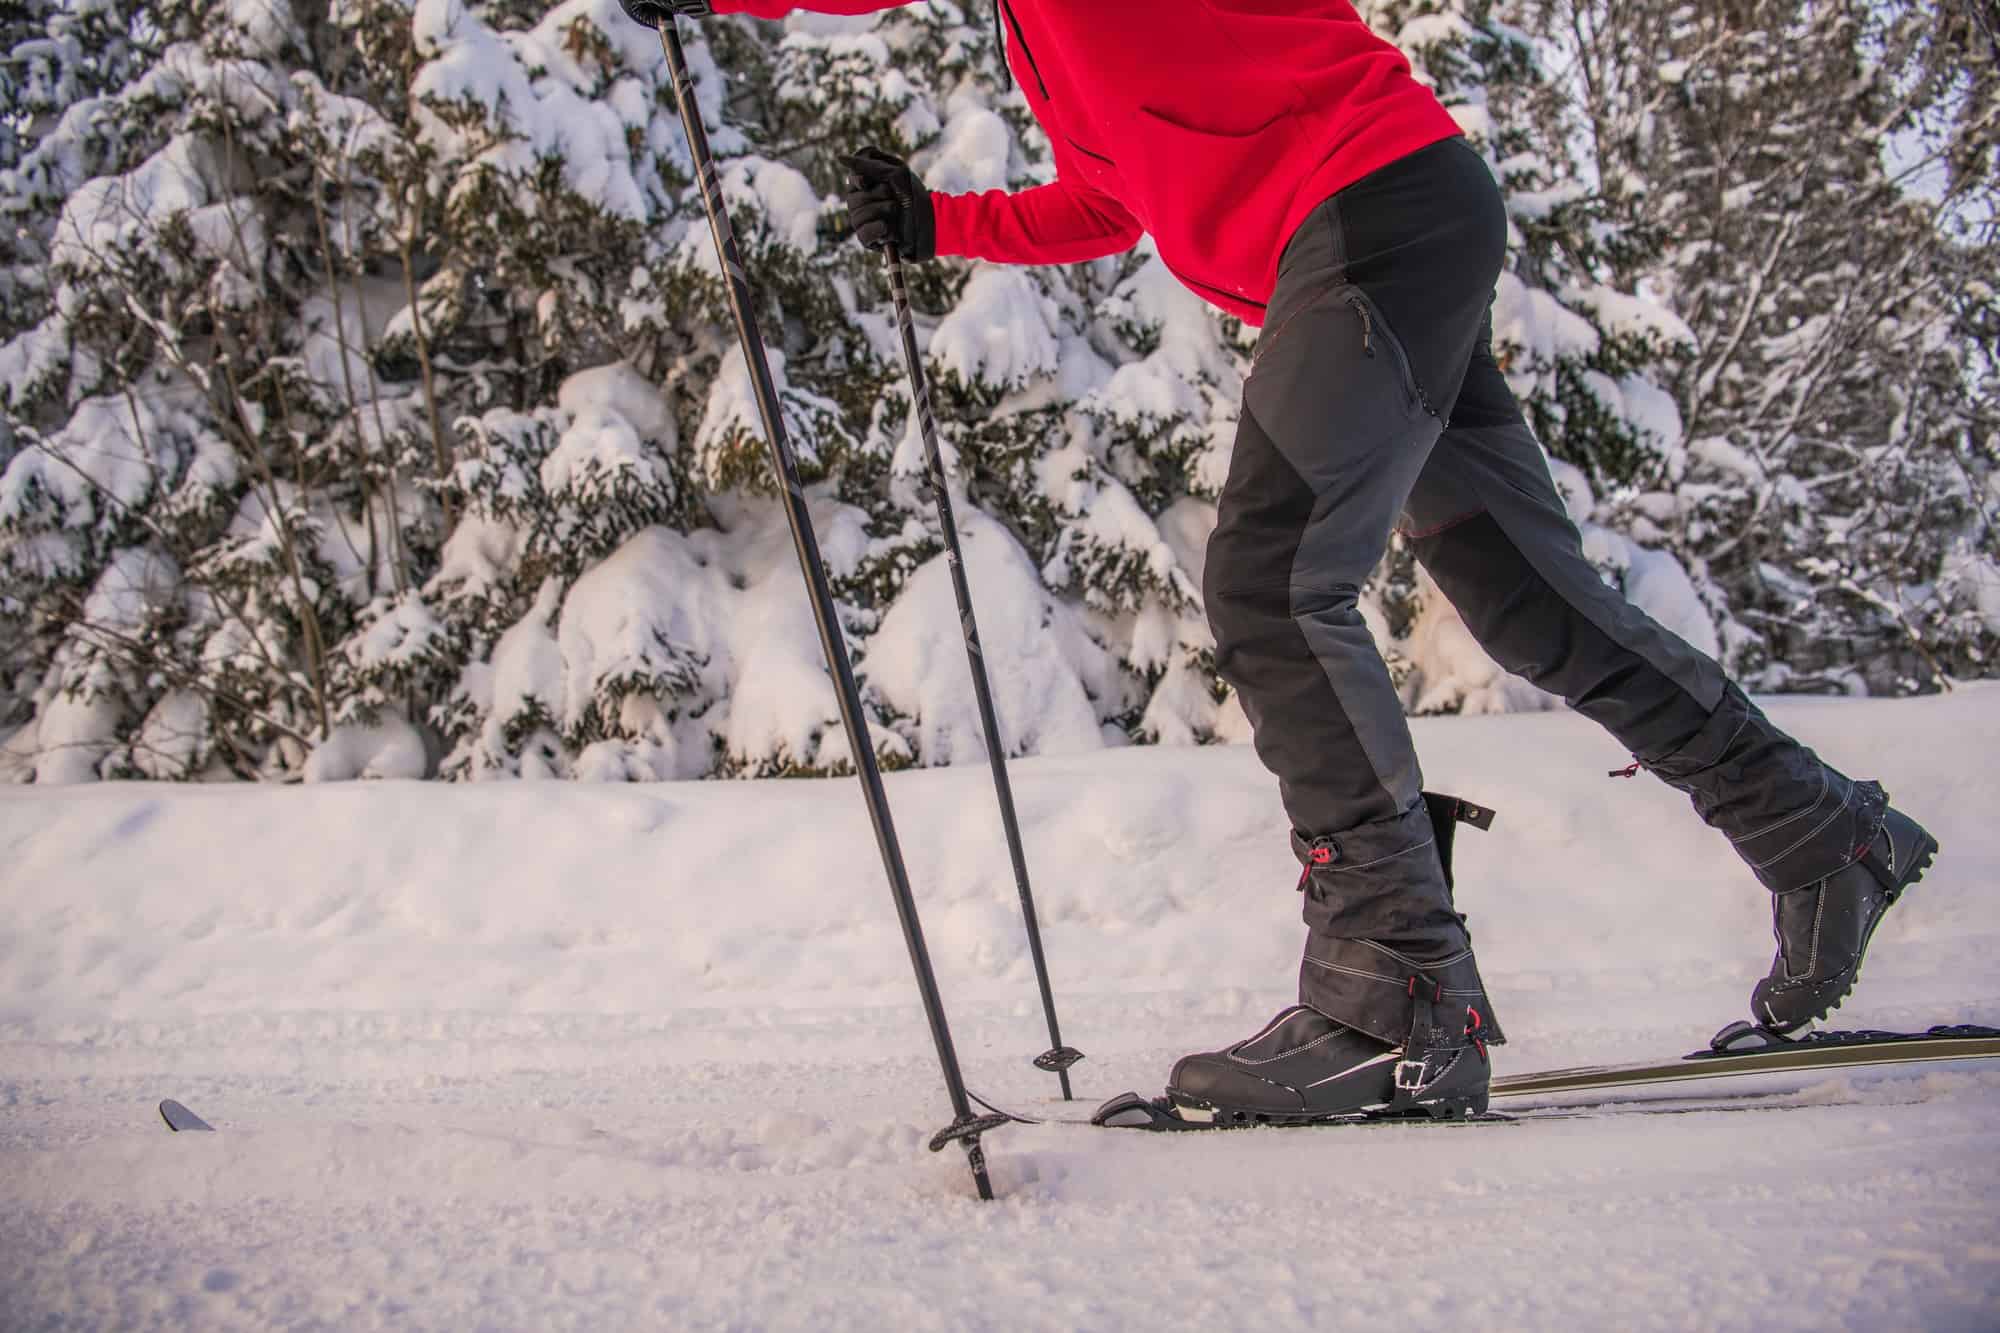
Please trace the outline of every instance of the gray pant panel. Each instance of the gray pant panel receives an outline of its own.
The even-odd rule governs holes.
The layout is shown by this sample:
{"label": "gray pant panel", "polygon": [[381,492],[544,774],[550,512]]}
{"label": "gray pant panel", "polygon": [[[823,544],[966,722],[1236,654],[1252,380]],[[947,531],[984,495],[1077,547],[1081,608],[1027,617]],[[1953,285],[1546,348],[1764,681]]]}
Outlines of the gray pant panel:
{"label": "gray pant panel", "polygon": [[[1294,302],[1280,302],[1244,391],[1245,408],[1313,497],[1288,570],[1290,613],[1385,795],[1364,817],[1384,818],[1408,809],[1420,799],[1421,776],[1399,697],[1358,607],[1358,598],[1440,434],[1441,423],[1424,408],[1399,342],[1361,288],[1330,278]],[[1304,270],[1316,276],[1338,274],[1339,264],[1313,256]]]}
{"label": "gray pant panel", "polygon": [[1217,668],[1238,690],[1261,758],[1278,777],[1288,814],[1309,852],[1303,910],[1310,931],[1299,978],[1302,1002],[1389,1042],[1408,1036],[1416,988],[1477,1010],[1482,1031],[1501,1039],[1438,857],[1415,750],[1399,698],[1357,603],[1441,431],[1395,330],[1366,291],[1348,280],[1333,221],[1322,217],[1294,243],[1244,393],[1244,410],[1206,566],[1204,596],[1217,643]]}

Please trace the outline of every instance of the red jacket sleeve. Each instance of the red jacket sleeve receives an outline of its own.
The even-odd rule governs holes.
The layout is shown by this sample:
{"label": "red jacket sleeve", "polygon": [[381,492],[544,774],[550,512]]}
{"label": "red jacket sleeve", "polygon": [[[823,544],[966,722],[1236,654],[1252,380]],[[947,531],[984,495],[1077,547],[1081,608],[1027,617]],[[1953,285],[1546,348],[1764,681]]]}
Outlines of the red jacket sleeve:
{"label": "red jacket sleeve", "polygon": [[[1062,145],[1056,143],[1057,181],[1013,195],[999,190],[963,195],[933,194],[937,252],[1009,263],[1077,263],[1130,249],[1144,235],[1142,226],[1112,197],[1080,182],[1080,171]],[[829,14],[860,15],[912,2],[902,0],[710,0],[716,13],[738,13],[775,20],[799,8]]]}
{"label": "red jacket sleeve", "polygon": [[937,252],[1007,263],[1078,263],[1129,249],[1145,234],[1142,225],[1113,197],[1082,182],[1072,155],[1059,143],[1054,145],[1058,176],[1055,182],[1013,194],[997,190],[975,194],[933,195]]}

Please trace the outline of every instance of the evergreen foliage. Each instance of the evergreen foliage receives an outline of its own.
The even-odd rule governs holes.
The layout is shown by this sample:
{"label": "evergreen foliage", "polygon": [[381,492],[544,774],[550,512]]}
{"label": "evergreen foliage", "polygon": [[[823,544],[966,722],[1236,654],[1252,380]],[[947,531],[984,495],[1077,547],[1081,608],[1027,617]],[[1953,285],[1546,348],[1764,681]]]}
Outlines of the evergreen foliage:
{"label": "evergreen foliage", "polygon": [[[13,224],[0,252],[0,728],[4,770],[23,779],[420,776],[631,779],[834,772],[849,764],[655,37],[606,0],[31,0],[6,12],[0,199]],[[1550,451],[1594,559],[1673,627],[1782,683],[1815,684],[1893,635],[1933,667],[1873,683],[1897,689],[1983,668],[2000,614],[1991,556],[1993,344],[1990,72],[1966,22],[1937,33],[1891,6],[1849,28],[1840,143],[1815,161],[1837,187],[1789,162],[1742,79],[1780,79],[1795,111],[1833,76],[1779,59],[1691,8],[1650,28],[1662,57],[1708,40],[1678,75],[1576,85],[1613,7],[1511,12],[1488,0],[1381,0],[1363,12],[1404,47],[1496,167],[1516,230],[1494,317],[1505,366]],[[1186,293],[1145,245],[1073,267],[1010,268],[948,260],[911,268],[911,283],[1009,753],[1244,738],[1243,717],[1216,678],[1198,586],[1254,332]],[[862,19],[716,20],[682,27],[785,413],[886,764],[973,759],[981,748],[881,264],[840,235],[841,155],[870,143],[907,155],[934,190],[1021,189],[1054,173],[979,5],[934,0]],[[1546,703],[1473,650],[1451,611],[1398,551],[1369,590],[1366,607],[1416,709],[1476,710]],[[1950,184],[1936,202],[1887,178],[1885,136],[1908,131],[1937,149]],[[1790,288],[1745,305],[1743,265],[1776,226]],[[1715,331],[1754,305],[1757,332],[1725,345]],[[1834,222],[1866,206],[1880,232]]]}
{"label": "evergreen foliage", "polygon": [[1544,11],[1550,29],[1569,35],[1579,113],[1616,212],[1655,246],[1614,256],[1615,281],[1659,294],[1695,335],[1671,383],[1689,432],[1686,466],[1672,495],[1652,509],[1653,534],[1703,573],[1729,611],[1730,662],[1764,688],[1921,689],[1989,671],[2000,631],[2000,564],[1996,564],[1994,272],[2000,267],[2000,53],[1973,0],[1918,2],[1557,0]]}

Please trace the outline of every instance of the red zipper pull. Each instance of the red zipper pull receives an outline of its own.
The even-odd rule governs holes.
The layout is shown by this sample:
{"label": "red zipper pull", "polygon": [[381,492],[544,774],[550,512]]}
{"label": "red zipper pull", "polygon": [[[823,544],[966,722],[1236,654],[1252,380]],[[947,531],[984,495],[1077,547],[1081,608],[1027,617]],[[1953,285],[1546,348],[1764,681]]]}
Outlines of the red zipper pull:
{"label": "red zipper pull", "polygon": [[1320,844],[1309,848],[1307,864],[1303,867],[1297,890],[1304,891],[1315,868],[1331,864],[1335,858],[1333,848],[1330,844]]}

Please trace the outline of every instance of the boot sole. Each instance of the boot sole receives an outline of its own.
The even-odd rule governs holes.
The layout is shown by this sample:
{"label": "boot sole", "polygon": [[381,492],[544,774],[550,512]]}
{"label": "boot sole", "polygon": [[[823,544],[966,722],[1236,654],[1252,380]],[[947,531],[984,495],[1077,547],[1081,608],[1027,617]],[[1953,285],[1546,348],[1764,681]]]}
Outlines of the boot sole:
{"label": "boot sole", "polygon": [[1486,1117],[1489,1098],[1484,1092],[1474,1097],[1441,1099],[1390,1113],[1381,1106],[1340,1111],[1290,1113],[1223,1107],[1183,1097],[1169,1090],[1168,1100],[1176,1117],[1192,1128],[1231,1129],[1266,1127],[1302,1127],[1311,1125],[1374,1122],[1410,1123],[1465,1122]]}
{"label": "boot sole", "polygon": [[[1940,845],[1934,837],[1926,833],[1904,876],[1886,894],[1882,908],[1868,924],[1864,932],[1861,949],[1853,966],[1840,978],[1839,987],[1821,1009],[1783,1027],[1774,1021],[1765,1024],[1772,1031],[1785,1036],[1814,1022],[1826,1020],[1851,994],[1877,928],[1906,891],[1922,879],[1940,851]],[[1767,1005],[1765,1017],[1771,1019]]]}

